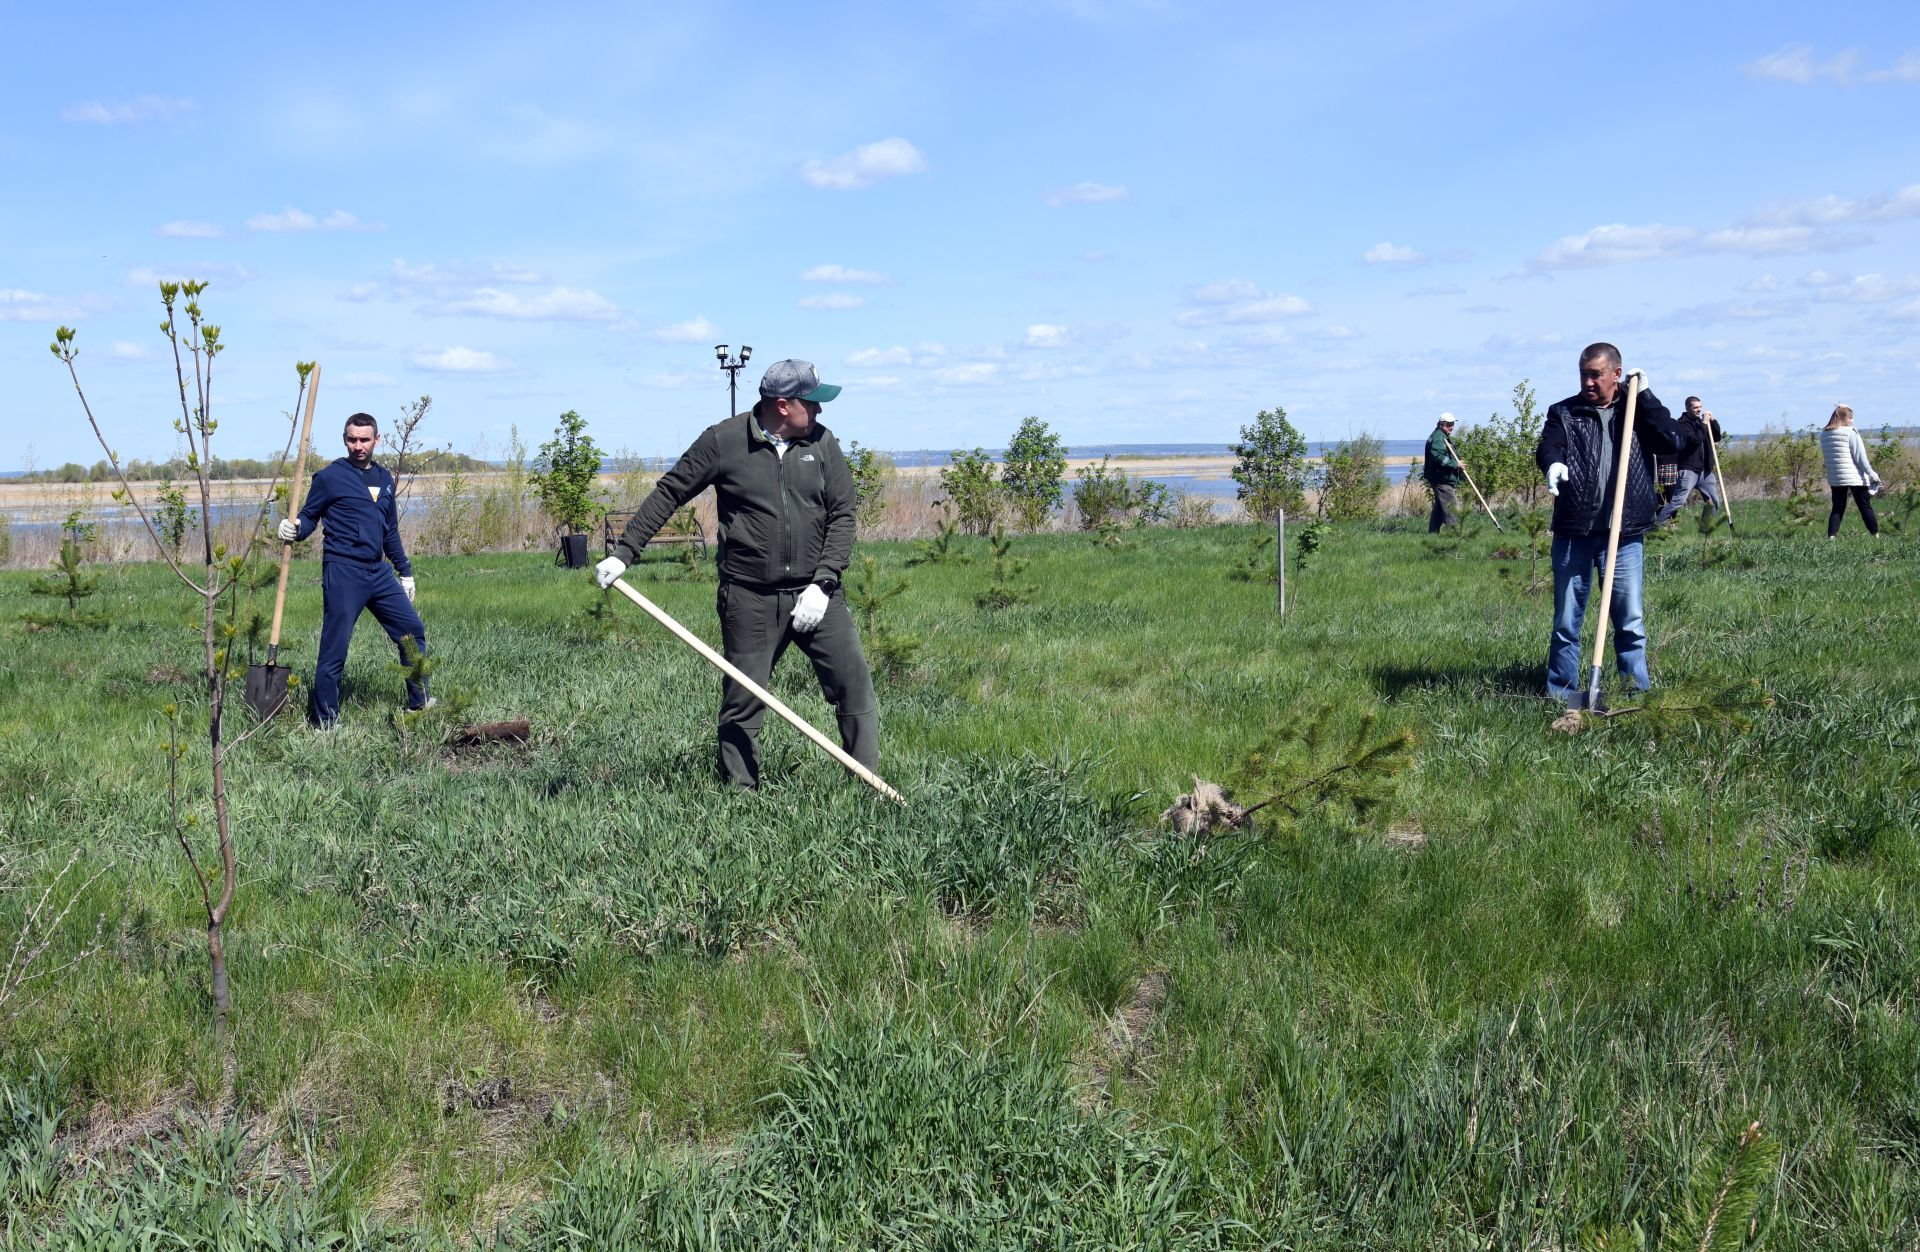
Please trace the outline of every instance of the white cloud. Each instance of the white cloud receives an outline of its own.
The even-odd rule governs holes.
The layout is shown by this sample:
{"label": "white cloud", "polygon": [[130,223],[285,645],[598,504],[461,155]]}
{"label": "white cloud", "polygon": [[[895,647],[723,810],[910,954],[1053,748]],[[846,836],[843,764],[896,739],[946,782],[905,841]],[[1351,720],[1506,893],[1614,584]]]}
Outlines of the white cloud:
{"label": "white cloud", "polygon": [[611,301],[591,290],[556,287],[542,295],[525,295],[496,288],[482,287],[466,297],[429,306],[427,312],[440,315],[474,315],[516,320],[607,321],[617,316],[618,310]]}
{"label": "white cloud", "polygon": [[845,357],[845,363],[852,368],[870,368],[909,365],[921,368],[930,368],[940,363],[949,353],[944,344],[933,342],[923,342],[911,348],[900,346],[857,350]]}
{"label": "white cloud", "polygon": [[113,341],[108,348],[109,355],[117,359],[132,360],[138,360],[145,359],[153,354],[146,345],[127,341]]}
{"label": "white cloud", "polygon": [[799,307],[817,310],[848,310],[863,307],[866,302],[863,297],[840,292],[804,297],[798,301]]}
{"label": "white cloud", "polygon": [[1017,375],[1019,380],[1025,382],[1045,382],[1092,376],[1097,372],[1094,366],[1082,364],[1078,365],[1032,364],[1020,368]]}
{"label": "white cloud", "polygon": [[523,284],[538,284],[546,281],[545,276],[538,272],[517,264],[502,262],[493,262],[489,268],[488,272],[493,281],[502,283]]}
{"label": "white cloud", "polygon": [[245,224],[249,230],[266,233],[304,233],[309,232],[378,231],[386,229],[383,224],[362,221],[353,213],[340,209],[333,210],[321,219],[296,207],[290,206],[279,213],[261,213],[248,218]]}
{"label": "white cloud", "polygon": [[1793,202],[1773,206],[1752,216],[1751,221],[1757,225],[1780,226],[1827,226],[1849,223],[1889,222],[1920,217],[1920,183],[1914,183],[1891,193],[1876,194],[1851,201],[1832,194],[1813,201]]}
{"label": "white cloud", "polygon": [[346,298],[353,301],[362,302],[370,299],[379,294],[382,289],[380,283],[369,281],[353,284],[349,289]]}
{"label": "white cloud", "polygon": [[376,372],[352,372],[333,377],[329,376],[326,381],[330,383],[351,387],[387,387],[396,385],[396,380],[387,374]]}
{"label": "white cloud", "polygon": [[809,160],[800,168],[803,179],[814,187],[838,190],[863,189],[885,179],[904,176],[924,171],[928,167],[924,155],[904,138],[894,137],[861,146],[827,161]]}
{"label": "white cloud", "polygon": [[1045,197],[1045,203],[1052,207],[1119,202],[1128,199],[1130,194],[1125,186],[1109,185],[1088,181],[1083,181],[1070,187],[1050,190]]}
{"label": "white cloud", "polygon": [[1714,382],[1719,380],[1719,374],[1717,370],[1702,368],[1689,368],[1676,371],[1672,375],[1675,381],[1692,384],[1706,382]]}
{"label": "white cloud", "polygon": [[83,315],[76,303],[58,301],[43,294],[19,289],[0,288],[0,321],[60,321],[76,319]]}
{"label": "white cloud", "polygon": [[224,228],[214,223],[185,220],[177,220],[163,224],[155,229],[154,234],[161,237],[189,239],[217,239],[224,238],[226,233]]}
{"label": "white cloud", "polygon": [[683,344],[688,343],[711,343],[716,340],[717,328],[706,317],[696,317],[659,327],[648,333],[655,342]]}
{"label": "white cloud", "polygon": [[1816,79],[1826,78],[1841,86],[1847,84],[1857,57],[1851,49],[1843,51],[1824,61],[1816,59],[1813,50],[1805,45],[1788,45],[1775,52],[1761,57],[1744,67],[1748,74],[1760,78],[1802,85],[1812,84]]}
{"label": "white cloud", "polygon": [[447,373],[499,373],[508,368],[507,364],[489,351],[475,350],[460,345],[439,350],[421,349],[414,353],[412,359],[414,365],[422,369]]}
{"label": "white cloud", "polygon": [[1257,325],[1310,315],[1314,310],[1309,302],[1299,296],[1262,293],[1256,297],[1225,304],[1212,304],[1178,313],[1174,320],[1176,324],[1188,327],[1231,325]]}
{"label": "white cloud", "polygon": [[1780,286],[1780,280],[1774,275],[1769,273],[1761,275],[1746,284],[1744,290],[1750,293],[1759,294],[1775,291]]}
{"label": "white cloud", "polygon": [[1465,287],[1455,284],[1447,284],[1416,289],[1407,292],[1406,297],[1411,298],[1465,295],[1466,291]]}
{"label": "white cloud", "polygon": [[1920,276],[1889,277],[1876,273],[1842,275],[1816,270],[1808,273],[1802,280],[1802,285],[1814,290],[1818,300],[1858,304],[1884,303],[1920,293]]}
{"label": "white cloud", "polygon": [[836,264],[824,264],[808,269],[800,275],[801,281],[810,282],[877,286],[893,284],[893,277],[881,272],[851,268]]}
{"label": "white cloud", "polygon": [[1034,324],[1026,328],[1025,346],[1032,348],[1056,348],[1065,346],[1069,341],[1069,328],[1063,325],[1043,324]]}
{"label": "white cloud", "polygon": [[1713,231],[1699,241],[1698,250],[1702,252],[1726,252],[1757,256],[1822,251],[1837,251],[1871,242],[1870,238],[1858,233],[1837,232],[1805,226],[1746,226]]}
{"label": "white cloud", "polygon": [[976,362],[934,370],[932,377],[936,382],[952,385],[973,385],[991,382],[997,378],[1001,368],[997,362]]}
{"label": "white cloud", "polygon": [[1189,293],[1189,302],[1195,304],[1219,304],[1254,299],[1261,295],[1261,289],[1251,281],[1243,279],[1227,279],[1204,284],[1191,289]]}
{"label": "white cloud", "polygon": [[1413,264],[1425,261],[1426,257],[1414,248],[1395,245],[1387,241],[1382,241],[1367,250],[1363,255],[1363,261],[1375,264]]}
{"label": "white cloud", "polygon": [[896,387],[902,384],[903,380],[895,376],[874,376],[874,377],[862,379],[859,385],[864,388],[887,388]]}
{"label": "white cloud", "polygon": [[1905,321],[1920,320],[1920,298],[1891,310],[1889,315],[1894,318]]}
{"label": "white cloud", "polygon": [[129,101],[111,103],[92,100],[61,109],[61,117],[68,121],[95,124],[114,124],[171,120],[195,110],[197,106],[193,100],[146,94]]}
{"label": "white cloud", "polygon": [[1689,228],[1654,225],[1636,227],[1619,224],[1598,226],[1581,235],[1563,237],[1529,262],[1529,268],[1544,270],[1592,267],[1675,255],[1698,239],[1698,232]]}
{"label": "white cloud", "polygon": [[1868,81],[1877,82],[1887,82],[1920,83],[1920,51],[1908,51],[1890,69],[1871,73],[1866,76]]}

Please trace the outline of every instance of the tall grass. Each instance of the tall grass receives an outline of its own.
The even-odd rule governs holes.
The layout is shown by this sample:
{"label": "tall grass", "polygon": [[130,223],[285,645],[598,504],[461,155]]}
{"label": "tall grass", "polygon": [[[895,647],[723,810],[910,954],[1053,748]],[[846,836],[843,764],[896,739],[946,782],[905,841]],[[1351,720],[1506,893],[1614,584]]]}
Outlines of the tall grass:
{"label": "tall grass", "polygon": [[[344,730],[319,740],[287,723],[251,740],[233,786],[250,853],[229,940],[236,1012],[226,1053],[203,1030],[191,884],[163,845],[159,704],[193,704],[178,606],[153,568],[105,570],[114,623],[102,637],[13,633],[0,657],[0,938],[75,852],[91,882],[51,960],[85,947],[102,912],[105,944],[0,1036],[0,1157],[14,1173],[0,1222],[13,1246],[76,1246],[116,1223],[210,1246],[216,1226],[318,1247],[494,1240],[513,1247],[1006,1246],[1568,1247],[1637,1224],[1657,1244],[1754,1120],[1781,1153],[1750,1217],[1767,1248],[1906,1247],[1919,1237],[1920,987],[1920,778],[1912,539],[1827,543],[1756,507],[1724,558],[1691,533],[1663,538],[1647,554],[1653,672],[1662,685],[1761,679],[1779,702],[1750,732],[1615,720],[1574,738],[1550,736],[1540,679],[1550,598],[1492,533],[1429,549],[1416,520],[1332,526],[1281,625],[1268,586],[1232,580],[1249,528],[1141,531],[1118,551],[1067,533],[1015,537],[1032,601],[982,612],[986,539],[959,539],[976,560],[917,565],[887,618],[926,642],[916,665],[882,682],[883,772],[910,804],[883,808],[783,727],[766,730],[766,789],[734,796],[712,779],[713,673],[656,629],[587,635],[572,624],[596,596],[537,553],[420,559],[421,606],[443,663],[435,682],[468,688],[472,719],[531,716],[530,744],[455,750],[431,723],[392,721],[401,686],[371,625],[349,656]],[[1416,762],[1372,819],[1329,811],[1200,842],[1156,829],[1153,816],[1196,775],[1233,784],[1268,734],[1332,703],[1330,732],[1413,732]],[[652,556],[635,568],[650,597],[711,639],[713,584]],[[292,663],[310,666],[319,590],[297,578],[287,610]],[[832,724],[804,664],[788,660],[774,690],[821,725]],[[863,544],[886,579],[900,575],[911,545]],[[24,574],[0,575],[0,619],[25,606]],[[1755,891],[1787,870],[1801,889]]]}

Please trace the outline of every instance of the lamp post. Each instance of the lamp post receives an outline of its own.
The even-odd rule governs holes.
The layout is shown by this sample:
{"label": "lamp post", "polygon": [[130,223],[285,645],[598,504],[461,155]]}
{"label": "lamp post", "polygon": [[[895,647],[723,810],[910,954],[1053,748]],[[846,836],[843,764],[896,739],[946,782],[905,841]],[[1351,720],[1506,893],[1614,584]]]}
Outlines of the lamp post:
{"label": "lamp post", "polygon": [[737,356],[729,359],[729,346],[721,343],[714,348],[721,369],[727,372],[729,377],[729,402],[728,417],[733,416],[737,410],[737,376],[739,371],[745,367],[751,356],[752,348],[743,344]]}

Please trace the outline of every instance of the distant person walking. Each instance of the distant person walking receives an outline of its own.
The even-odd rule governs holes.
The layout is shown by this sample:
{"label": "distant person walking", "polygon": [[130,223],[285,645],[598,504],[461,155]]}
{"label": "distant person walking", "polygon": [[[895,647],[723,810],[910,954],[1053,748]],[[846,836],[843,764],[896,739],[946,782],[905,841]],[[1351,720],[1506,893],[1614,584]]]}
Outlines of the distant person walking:
{"label": "distant person walking", "polygon": [[1687,431],[1649,390],[1638,394],[1632,446],[1623,447],[1626,399],[1620,351],[1609,343],[1594,343],[1580,353],[1580,392],[1550,405],[1536,449],[1536,459],[1553,497],[1551,564],[1554,582],[1554,607],[1547,666],[1548,696],[1569,702],[1580,694],[1580,638],[1587,601],[1607,554],[1620,457],[1629,457],[1609,616],[1617,669],[1640,691],[1650,686],[1643,604],[1644,534],[1653,524],[1658,502],[1650,454],[1679,457],[1690,447]]}
{"label": "distant person walking", "polygon": [[[376,418],[357,412],[347,419],[343,434],[347,454],[316,473],[299,516],[281,521],[277,534],[283,541],[296,542],[325,527],[322,573],[323,623],[309,717],[320,730],[332,730],[339,716],[340,686],[353,631],[362,612],[370,610],[406,660],[408,639],[425,652],[426,630],[414,605],[415,579],[398,530],[394,475],[372,459],[380,439]],[[417,711],[432,704],[425,682],[407,680],[407,708]]]}
{"label": "distant person walking", "polygon": [[1444,525],[1457,525],[1459,521],[1457,486],[1465,477],[1461,463],[1450,445],[1450,439],[1456,423],[1453,413],[1445,412],[1440,417],[1426,444],[1423,468],[1423,476],[1433,495],[1429,521],[1429,534],[1437,534]]}
{"label": "distant person walking", "polygon": [[1684,414],[1680,420],[1693,442],[1688,451],[1672,459],[1677,468],[1676,479],[1659,514],[1656,525],[1667,526],[1687,504],[1696,489],[1703,495],[1705,511],[1710,514],[1721,506],[1721,485],[1713,470],[1713,446],[1723,442],[1724,432],[1711,412],[1705,411],[1699,396],[1689,396],[1686,401]]}
{"label": "distant person walking", "polygon": [[1878,538],[1878,524],[1870,496],[1879,491],[1882,481],[1871,465],[1863,439],[1854,427],[1853,410],[1847,405],[1837,405],[1820,435],[1820,440],[1831,497],[1831,509],[1828,522],[1828,539],[1835,539],[1843,518],[1847,499],[1851,494],[1871,537]]}

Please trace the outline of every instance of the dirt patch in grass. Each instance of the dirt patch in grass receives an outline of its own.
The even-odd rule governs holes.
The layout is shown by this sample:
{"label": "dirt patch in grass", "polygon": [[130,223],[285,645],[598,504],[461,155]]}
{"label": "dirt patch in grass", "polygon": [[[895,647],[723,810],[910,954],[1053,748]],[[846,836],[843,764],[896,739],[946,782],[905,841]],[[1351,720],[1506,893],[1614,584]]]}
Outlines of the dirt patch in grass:
{"label": "dirt patch in grass", "polygon": [[1390,825],[1381,837],[1388,847],[1409,852],[1416,852],[1425,849],[1429,841],[1428,835],[1417,822],[1405,822]]}
{"label": "dirt patch in grass", "polygon": [[148,683],[156,685],[177,685],[188,680],[189,676],[187,671],[175,665],[159,665],[149,669],[145,677]]}
{"label": "dirt patch in grass", "polygon": [[1153,1026],[1164,1008],[1168,984],[1166,971],[1150,968],[1140,977],[1127,1001],[1108,1019],[1107,1026],[1089,1066],[1090,1081],[1085,1098],[1091,1104],[1106,1104],[1110,1097],[1110,1088],[1116,1078],[1134,1079],[1141,1076],[1153,1054],[1151,1036]]}

